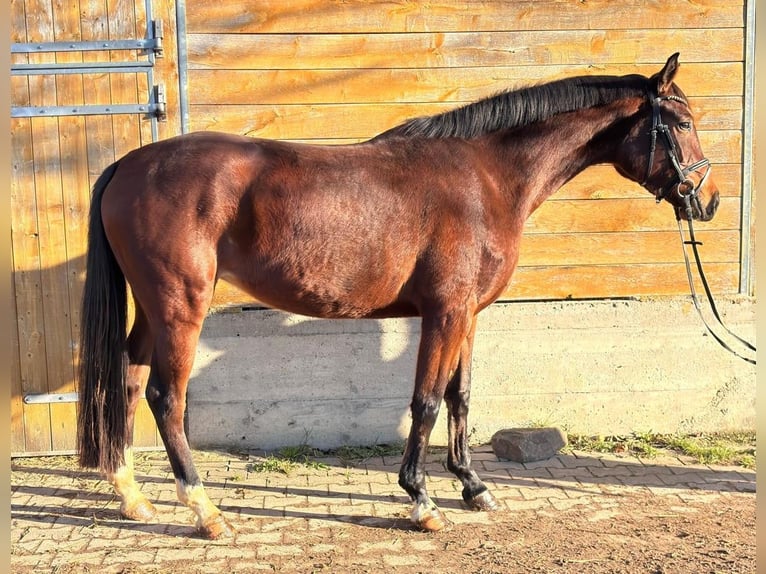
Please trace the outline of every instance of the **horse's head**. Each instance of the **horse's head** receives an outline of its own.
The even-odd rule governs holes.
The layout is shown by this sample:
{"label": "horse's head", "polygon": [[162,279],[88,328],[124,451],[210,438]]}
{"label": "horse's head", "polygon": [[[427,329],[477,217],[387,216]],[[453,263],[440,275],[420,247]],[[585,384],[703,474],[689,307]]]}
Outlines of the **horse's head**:
{"label": "horse's head", "polygon": [[705,221],[713,219],[719,203],[719,192],[710,175],[710,164],[703,154],[689,105],[682,91],[673,83],[678,67],[678,52],[669,58],[662,70],[650,78],[646,103],[642,105],[637,116],[638,120],[631,129],[622,151],[618,155],[616,166],[620,173],[638,182],[655,196],[658,202],[664,199],[673,205],[679,218],[688,219],[689,213],[693,219]]}

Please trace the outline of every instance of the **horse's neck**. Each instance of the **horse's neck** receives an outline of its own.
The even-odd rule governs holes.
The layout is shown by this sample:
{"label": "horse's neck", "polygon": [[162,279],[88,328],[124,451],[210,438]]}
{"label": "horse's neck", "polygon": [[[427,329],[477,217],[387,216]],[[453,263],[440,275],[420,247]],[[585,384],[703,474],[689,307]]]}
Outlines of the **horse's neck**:
{"label": "horse's neck", "polygon": [[509,191],[515,195],[523,194],[528,208],[526,213],[531,213],[544,201],[570,180],[590,166],[603,163],[612,163],[618,146],[626,136],[629,122],[620,122],[637,111],[637,105],[616,102],[609,105],[561,114],[538,124],[525,127],[508,134],[502,139],[503,143],[498,149],[500,169],[507,171],[505,181],[517,182]]}

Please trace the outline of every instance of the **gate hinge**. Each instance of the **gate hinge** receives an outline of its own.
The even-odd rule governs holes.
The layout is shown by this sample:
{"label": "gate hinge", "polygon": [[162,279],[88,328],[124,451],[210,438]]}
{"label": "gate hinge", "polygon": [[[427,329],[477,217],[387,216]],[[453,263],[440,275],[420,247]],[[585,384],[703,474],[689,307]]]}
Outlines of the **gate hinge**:
{"label": "gate hinge", "polygon": [[78,398],[78,393],[74,392],[69,393],[47,394],[25,394],[22,401],[26,404],[40,404],[63,403],[68,403],[77,402]]}
{"label": "gate hinge", "polygon": [[153,87],[153,93],[152,98],[153,100],[150,106],[152,111],[151,115],[155,117],[160,121],[167,121],[167,104],[164,86],[164,84],[158,84]]}
{"label": "gate hinge", "polygon": [[101,115],[134,114],[143,114],[161,121],[167,121],[167,106],[164,85],[160,84],[153,87],[149,104],[116,104],[94,105],[54,106],[26,107],[11,107],[11,118],[51,117]]}
{"label": "gate hinge", "polygon": [[158,19],[151,22],[151,29],[153,42],[152,49],[156,57],[161,58],[164,56],[163,39],[164,35],[163,24],[163,19]]}

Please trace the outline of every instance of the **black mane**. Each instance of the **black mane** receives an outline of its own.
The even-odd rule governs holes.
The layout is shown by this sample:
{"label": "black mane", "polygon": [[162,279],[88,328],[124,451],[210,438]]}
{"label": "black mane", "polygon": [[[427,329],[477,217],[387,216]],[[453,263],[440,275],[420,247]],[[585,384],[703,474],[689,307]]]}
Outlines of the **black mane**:
{"label": "black mane", "polygon": [[488,133],[533,124],[558,114],[585,108],[604,105],[626,97],[645,96],[648,88],[648,78],[638,75],[622,76],[580,76],[504,92],[441,114],[414,118],[380,134],[376,138],[397,136],[435,138],[456,137],[466,139],[478,137]]}

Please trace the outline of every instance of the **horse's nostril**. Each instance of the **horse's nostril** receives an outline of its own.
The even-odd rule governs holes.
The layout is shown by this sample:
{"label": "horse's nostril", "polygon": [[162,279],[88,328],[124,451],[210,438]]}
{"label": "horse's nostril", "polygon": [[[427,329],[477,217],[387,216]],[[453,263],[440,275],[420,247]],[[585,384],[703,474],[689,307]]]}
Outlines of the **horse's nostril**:
{"label": "horse's nostril", "polygon": [[719,194],[720,193],[716,191],[710,201],[707,208],[707,213],[708,219],[712,218],[715,214],[719,205],[720,199]]}

